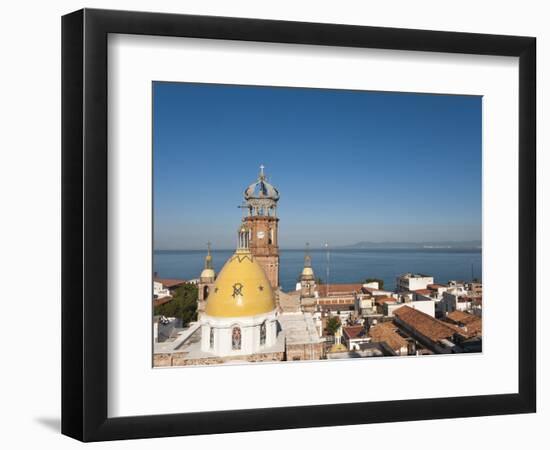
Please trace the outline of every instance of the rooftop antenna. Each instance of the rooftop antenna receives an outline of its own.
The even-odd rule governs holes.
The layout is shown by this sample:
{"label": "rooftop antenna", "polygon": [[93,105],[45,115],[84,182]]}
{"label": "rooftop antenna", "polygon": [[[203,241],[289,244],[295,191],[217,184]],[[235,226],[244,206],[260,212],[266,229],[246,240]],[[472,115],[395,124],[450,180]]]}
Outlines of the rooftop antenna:
{"label": "rooftop antenna", "polygon": [[310,267],[311,265],[311,259],[309,251],[309,242],[306,242],[305,247],[305,251],[304,264],[306,267]]}
{"label": "rooftop antenna", "polygon": [[327,242],[324,244],[326,251],[326,256],[327,260],[326,273],[327,295],[328,298],[329,294],[329,285],[330,265],[330,256],[329,245]]}

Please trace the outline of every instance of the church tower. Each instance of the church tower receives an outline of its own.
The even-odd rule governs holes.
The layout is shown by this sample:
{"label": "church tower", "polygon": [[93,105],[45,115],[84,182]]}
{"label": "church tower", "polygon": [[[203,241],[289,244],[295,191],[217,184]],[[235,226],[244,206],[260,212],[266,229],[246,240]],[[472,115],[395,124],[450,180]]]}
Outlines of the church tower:
{"label": "church tower", "polygon": [[313,270],[311,264],[311,257],[309,253],[309,243],[306,243],[306,248],[304,260],[304,266],[300,278],[300,303],[302,311],[311,312],[315,311],[316,303],[316,298],[315,294],[316,288],[316,284]]}
{"label": "church tower", "polygon": [[306,248],[304,260],[304,267],[301,274],[300,279],[301,293],[300,291],[301,298],[314,298],[315,296],[316,283],[315,282],[314,273],[311,264],[311,257],[309,253],[309,243],[306,243]]}
{"label": "church tower", "polygon": [[208,252],[205,261],[204,268],[201,273],[198,284],[198,309],[197,307],[199,318],[205,309],[207,299],[213,288],[215,280],[215,272],[212,264],[211,245],[209,241],[207,245]]}
{"label": "church tower", "polygon": [[276,211],[279,198],[279,193],[277,189],[268,182],[264,173],[264,166],[261,164],[259,178],[244,191],[244,198],[245,202],[242,207],[247,212],[243,220],[250,232],[250,251],[263,269],[273,289],[277,291],[279,284],[279,259],[278,236],[278,220]]}

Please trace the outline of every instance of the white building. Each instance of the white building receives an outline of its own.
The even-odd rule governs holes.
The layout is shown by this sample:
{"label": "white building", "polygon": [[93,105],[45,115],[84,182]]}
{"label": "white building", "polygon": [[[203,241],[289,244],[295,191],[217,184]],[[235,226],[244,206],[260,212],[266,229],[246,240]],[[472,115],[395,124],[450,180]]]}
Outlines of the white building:
{"label": "white building", "polygon": [[443,296],[439,304],[440,309],[442,313],[447,314],[456,310],[463,311],[468,311],[471,307],[471,302],[468,296],[468,292],[465,287],[465,286],[454,282],[450,282],[450,286],[447,291],[443,293]]}
{"label": "white building", "polygon": [[153,284],[153,298],[155,299],[159,299],[163,298],[168,297],[170,296],[170,292],[169,289],[165,288],[162,283],[158,281],[154,281]]}
{"label": "white building", "polygon": [[365,329],[362,325],[356,325],[352,326],[342,327],[342,339],[347,347],[349,351],[360,350],[360,345],[370,342],[370,336],[369,338]]}
{"label": "white building", "polygon": [[376,313],[376,308],[375,299],[373,296],[366,294],[360,294],[356,296],[355,303],[355,310],[357,314],[362,316]]}
{"label": "white building", "polygon": [[434,278],[423,274],[406,273],[396,278],[396,288],[398,292],[405,291],[414,291],[422,289],[426,289],[428,285],[434,283]]}

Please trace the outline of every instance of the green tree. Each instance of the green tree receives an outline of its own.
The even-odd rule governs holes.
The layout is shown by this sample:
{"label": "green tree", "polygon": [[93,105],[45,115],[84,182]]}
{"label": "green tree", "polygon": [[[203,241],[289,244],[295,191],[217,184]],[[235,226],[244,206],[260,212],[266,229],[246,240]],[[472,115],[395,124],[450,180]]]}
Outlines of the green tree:
{"label": "green tree", "polygon": [[367,278],[365,281],[365,283],[378,282],[379,286],[379,289],[383,289],[384,285],[384,281],[382,279],[376,278]]}
{"label": "green tree", "polygon": [[333,316],[328,319],[326,327],[327,331],[328,334],[334,336],[340,327],[342,325],[338,316]]}
{"label": "green tree", "polygon": [[163,315],[167,317],[175,317],[182,320],[182,325],[185,326],[190,322],[197,319],[197,310],[198,290],[196,285],[192,284],[184,284],[176,289],[173,294],[173,299],[167,303],[154,307],[154,315]]}

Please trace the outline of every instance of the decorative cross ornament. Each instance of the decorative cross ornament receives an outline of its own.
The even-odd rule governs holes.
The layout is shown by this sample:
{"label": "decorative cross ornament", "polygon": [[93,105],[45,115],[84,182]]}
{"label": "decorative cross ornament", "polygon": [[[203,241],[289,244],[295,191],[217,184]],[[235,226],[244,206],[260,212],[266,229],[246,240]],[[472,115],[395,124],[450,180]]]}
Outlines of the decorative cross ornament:
{"label": "decorative cross ornament", "polygon": [[232,286],[233,288],[233,292],[232,297],[240,296],[244,295],[242,293],[242,290],[244,286],[240,283],[237,283]]}

